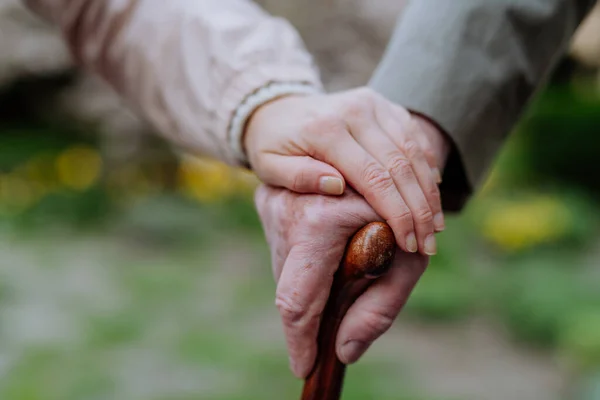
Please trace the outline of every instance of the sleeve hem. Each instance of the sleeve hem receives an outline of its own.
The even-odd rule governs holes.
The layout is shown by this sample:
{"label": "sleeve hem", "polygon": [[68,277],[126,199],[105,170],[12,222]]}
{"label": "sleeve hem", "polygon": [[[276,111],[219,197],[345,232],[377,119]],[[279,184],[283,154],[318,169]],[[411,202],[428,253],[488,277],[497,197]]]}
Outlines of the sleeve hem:
{"label": "sleeve hem", "polygon": [[247,121],[257,108],[279,97],[290,95],[307,95],[320,93],[321,91],[310,84],[299,82],[271,82],[246,97],[242,103],[235,111],[228,130],[227,134],[229,145],[239,163],[250,169],[250,167],[243,144],[243,137]]}
{"label": "sleeve hem", "polygon": [[[262,89],[274,83],[302,85],[304,91],[311,90],[317,92],[321,92],[323,88],[316,70],[313,66],[296,65],[292,66],[280,65],[251,67],[233,80],[225,91],[220,106],[217,111],[218,125],[217,130],[226,135],[225,156],[227,162],[236,166],[247,167],[247,162],[241,150],[241,145],[236,138],[232,137],[234,124],[240,125],[239,117],[235,120],[237,111],[248,99]],[[287,93],[278,89],[272,96],[280,96]],[[289,86],[287,90],[293,90]],[[241,110],[247,113],[248,110]]]}

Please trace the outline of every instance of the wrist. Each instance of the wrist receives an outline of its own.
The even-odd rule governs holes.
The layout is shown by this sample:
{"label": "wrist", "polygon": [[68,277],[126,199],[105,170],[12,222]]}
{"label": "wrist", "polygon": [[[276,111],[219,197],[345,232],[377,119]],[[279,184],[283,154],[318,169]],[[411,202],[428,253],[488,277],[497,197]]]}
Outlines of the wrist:
{"label": "wrist", "polygon": [[277,100],[287,97],[320,93],[319,88],[307,83],[301,82],[292,82],[288,83],[280,82],[271,82],[246,97],[236,110],[232,119],[229,129],[229,139],[230,145],[239,159],[243,160],[246,167],[251,168],[248,152],[249,145],[248,141],[253,140],[248,133],[251,121],[258,111]]}
{"label": "wrist", "polygon": [[300,97],[306,96],[309,94],[291,93],[286,93],[268,100],[255,107],[249,115],[243,128],[241,140],[242,148],[248,162],[248,166],[251,170],[255,167],[260,149],[264,148],[265,142],[269,141],[268,135],[271,135],[268,125],[272,124],[274,116],[281,114],[281,105],[290,100]]}

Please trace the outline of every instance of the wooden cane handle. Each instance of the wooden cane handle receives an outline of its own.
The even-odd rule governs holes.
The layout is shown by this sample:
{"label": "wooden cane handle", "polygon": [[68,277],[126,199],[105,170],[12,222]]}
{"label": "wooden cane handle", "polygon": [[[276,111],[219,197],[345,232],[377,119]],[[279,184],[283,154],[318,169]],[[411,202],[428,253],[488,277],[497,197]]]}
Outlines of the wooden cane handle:
{"label": "wooden cane handle", "polygon": [[387,272],[395,255],[396,245],[394,235],[390,227],[386,223],[375,222],[367,225],[360,230],[350,239],[339,268],[335,275],[329,298],[322,317],[318,339],[318,352],[316,361],[312,371],[305,380],[301,400],[338,400],[341,395],[346,366],[337,358],[335,343],[341,321],[352,304],[366,289],[371,281]]}

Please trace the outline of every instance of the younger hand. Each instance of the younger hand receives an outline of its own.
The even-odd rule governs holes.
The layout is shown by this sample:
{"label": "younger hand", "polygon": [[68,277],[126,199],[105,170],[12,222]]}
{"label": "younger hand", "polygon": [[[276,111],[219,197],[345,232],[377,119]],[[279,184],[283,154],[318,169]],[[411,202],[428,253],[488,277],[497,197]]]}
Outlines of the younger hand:
{"label": "younger hand", "polygon": [[368,88],[361,88],[331,95],[292,96],[277,99],[259,108],[249,120],[244,138],[245,148],[252,168],[262,181],[273,186],[284,187],[298,193],[343,194],[346,180],[393,229],[399,247],[405,251],[432,255],[436,253],[435,232],[445,228],[438,186],[440,173],[429,140],[407,110],[390,102]]}

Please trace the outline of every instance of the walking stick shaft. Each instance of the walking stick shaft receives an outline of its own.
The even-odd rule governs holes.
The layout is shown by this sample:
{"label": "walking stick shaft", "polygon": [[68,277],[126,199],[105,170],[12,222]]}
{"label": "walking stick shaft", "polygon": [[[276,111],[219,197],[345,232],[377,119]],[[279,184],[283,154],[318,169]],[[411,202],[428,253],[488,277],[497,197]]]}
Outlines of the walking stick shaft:
{"label": "walking stick shaft", "polygon": [[321,320],[318,338],[318,352],[316,361],[312,371],[305,380],[301,400],[337,400],[341,397],[346,366],[337,358],[335,343],[339,327],[344,316],[352,304],[366,289],[371,281],[387,272],[395,255],[396,244],[392,230],[386,223],[376,222],[367,225],[360,230],[350,239],[339,268],[335,275],[329,298]]}

